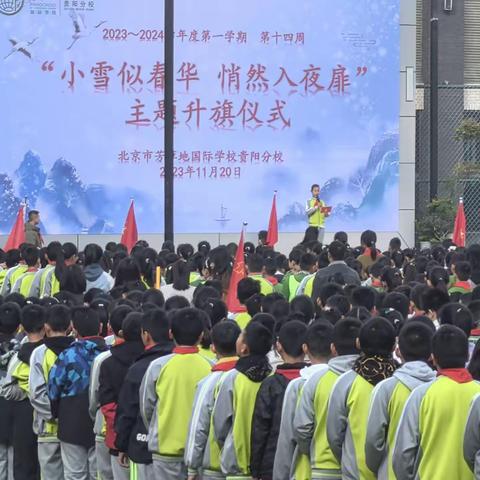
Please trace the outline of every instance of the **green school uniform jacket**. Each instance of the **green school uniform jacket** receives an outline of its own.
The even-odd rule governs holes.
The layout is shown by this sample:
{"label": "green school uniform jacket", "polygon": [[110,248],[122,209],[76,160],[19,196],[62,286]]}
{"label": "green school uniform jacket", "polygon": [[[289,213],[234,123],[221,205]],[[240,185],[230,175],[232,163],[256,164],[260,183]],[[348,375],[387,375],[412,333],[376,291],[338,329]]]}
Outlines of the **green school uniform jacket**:
{"label": "green school uniform jacket", "polygon": [[287,280],[283,286],[283,294],[288,301],[290,302],[294,299],[301,284],[305,277],[307,277],[310,273],[302,271],[297,273],[289,275]]}
{"label": "green school uniform jacket", "polygon": [[[309,226],[312,226],[320,228],[324,228],[325,224],[325,214],[323,213],[315,207],[317,200],[316,198],[312,198],[307,201],[306,207],[306,211],[309,221]],[[321,207],[325,207],[325,203],[320,199],[319,203]]]}
{"label": "green school uniform jacket", "polygon": [[367,434],[365,448],[366,464],[376,475],[379,480],[395,480],[392,464],[392,457],[395,437],[400,419],[406,402],[412,391],[417,387],[435,379],[435,373],[425,362],[419,361],[406,362],[391,377],[381,382],[373,389],[367,426]]}
{"label": "green school uniform jacket", "polygon": [[55,274],[55,268],[51,268],[46,272],[42,278],[41,287],[41,297],[52,297],[60,291],[60,283]]}
{"label": "green school uniform jacket", "polygon": [[36,275],[37,271],[27,271],[20,276],[15,283],[11,289],[11,293],[17,292],[21,294],[26,298],[29,296],[32,284]]}
{"label": "green school uniform jacket", "polygon": [[371,394],[373,390],[373,386],[353,370],[349,370],[338,378],[330,393],[327,417],[327,439],[334,456],[341,467],[341,480],[375,480],[375,474],[367,467],[365,459],[365,445],[368,414]]}
{"label": "green school uniform jacket", "polygon": [[148,431],[149,440],[148,445],[154,459],[177,458],[179,462],[183,461],[188,432],[189,423],[194,401],[197,384],[211,372],[211,362],[199,353],[197,347],[176,347],[171,355],[161,357],[151,363],[143,379],[140,389],[140,411],[144,424]]}
{"label": "green school uniform jacket", "polygon": [[106,421],[100,407],[99,394],[99,378],[101,366],[104,361],[111,356],[111,351],[107,350],[99,354],[95,359],[92,365],[90,378],[89,393],[89,413],[90,417],[94,422],[94,433],[96,442],[104,442],[106,434]]}
{"label": "green school uniform jacket", "polygon": [[305,295],[312,297],[313,291],[313,285],[315,278],[315,273],[308,275],[304,277],[297,289],[296,294],[296,296]]}
{"label": "green school uniform jacket", "polygon": [[29,390],[29,383],[30,361],[31,355],[35,349],[43,343],[43,340],[38,342],[30,342],[26,341],[22,343],[20,349],[10,360],[8,366],[6,375],[0,385],[0,396],[4,397],[6,400],[15,401],[23,401],[28,398]]}
{"label": "green school uniform jacket", "polygon": [[260,294],[266,295],[270,294],[274,292],[274,288],[272,284],[260,274],[250,274],[249,277],[253,279],[259,281],[261,290]]}
{"label": "green school uniform jacket", "polygon": [[43,292],[45,281],[47,275],[50,270],[55,269],[55,265],[48,264],[46,267],[38,270],[35,275],[31,285],[29,294],[26,296],[41,297]]}
{"label": "green school uniform jacket", "polygon": [[34,411],[33,418],[33,430],[38,436],[38,442],[58,442],[57,434],[58,426],[57,421],[53,419],[50,402],[47,391],[48,376],[59,354],[64,350],[72,343],[73,339],[68,337],[58,337],[44,340],[49,343],[55,344],[55,350],[44,344],[36,348],[33,352],[30,359],[30,366],[28,382],[29,391],[28,395]]}
{"label": "green school uniform jacket", "polygon": [[238,325],[241,330],[244,330],[246,327],[250,322],[252,317],[250,316],[248,312],[241,312],[237,314],[236,314],[234,318]]}
{"label": "green school uniform jacket", "polygon": [[220,387],[227,372],[232,370],[235,366],[237,359],[236,357],[220,359],[212,369],[212,372],[199,383],[197,387],[190,423],[184,459],[189,475],[197,475],[201,469],[203,476],[223,478],[220,466],[220,448],[214,437],[212,421],[212,415],[213,409]]}
{"label": "green school uniform jacket", "polygon": [[20,276],[24,274],[28,269],[27,265],[19,264],[9,269],[8,269],[4,279],[0,293],[3,297],[9,294],[13,286]]}
{"label": "green school uniform jacket", "polygon": [[313,479],[322,479],[341,480],[341,473],[340,464],[331,449],[327,437],[327,422],[328,404],[333,387],[340,376],[351,369],[359,355],[346,355],[332,358],[328,364],[328,369],[321,371],[308,380],[304,386],[294,420],[294,429],[300,452],[309,455]]}
{"label": "green school uniform jacket", "polygon": [[213,424],[215,439],[221,447],[221,470],[228,478],[243,479],[250,479],[251,433],[253,416],[256,399],[261,383],[252,381],[245,375],[236,370],[232,370],[226,374],[219,391],[213,412]]}
{"label": "green school uniform jacket", "polygon": [[[480,384],[475,381],[460,383],[442,375],[434,381],[423,385],[414,390],[407,401],[398,429],[393,454],[393,469],[397,480],[423,480],[440,479],[474,480],[473,466],[475,455],[480,448],[478,439],[480,428],[478,421],[478,400],[480,393]],[[477,423],[473,422],[477,415]]]}

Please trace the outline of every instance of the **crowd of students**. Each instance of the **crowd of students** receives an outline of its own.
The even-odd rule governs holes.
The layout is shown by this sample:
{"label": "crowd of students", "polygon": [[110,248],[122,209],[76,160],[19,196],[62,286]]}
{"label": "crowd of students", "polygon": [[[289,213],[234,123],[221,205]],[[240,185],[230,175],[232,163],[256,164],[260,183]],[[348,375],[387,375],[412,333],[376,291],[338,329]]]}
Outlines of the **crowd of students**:
{"label": "crowd of students", "polygon": [[[309,228],[303,241],[286,256],[264,245],[265,232],[259,232],[259,245],[245,244],[246,277],[238,283],[237,294],[242,310],[229,313],[225,301],[237,246],[178,245],[166,241],[159,253],[140,240],[129,254],[124,246],[109,242],[105,249],[92,243],[79,253],[75,245],[52,242],[44,250],[28,244],[0,254],[1,271],[0,334],[0,480],[122,479],[203,480],[238,479],[271,480],[472,479],[480,476],[480,342],[480,244],[458,249],[448,243],[421,251],[402,249],[400,239],[392,239],[387,251],[379,251],[375,231],[363,231],[360,247],[349,247],[347,234],[339,231],[328,247],[318,243],[315,228]],[[161,289],[155,288],[157,266],[162,270]]]}

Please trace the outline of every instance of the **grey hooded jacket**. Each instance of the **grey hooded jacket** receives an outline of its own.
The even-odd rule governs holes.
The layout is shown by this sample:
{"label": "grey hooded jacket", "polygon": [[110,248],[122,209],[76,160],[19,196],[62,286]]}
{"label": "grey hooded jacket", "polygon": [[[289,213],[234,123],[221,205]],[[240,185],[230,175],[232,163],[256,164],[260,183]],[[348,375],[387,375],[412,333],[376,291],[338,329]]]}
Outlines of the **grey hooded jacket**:
{"label": "grey hooded jacket", "polygon": [[325,419],[321,423],[315,410],[315,399],[319,385],[327,372],[329,371],[333,373],[338,377],[351,369],[359,355],[345,355],[332,358],[328,364],[328,369],[319,372],[312,376],[305,384],[295,416],[294,423],[294,432],[300,452],[309,455],[312,467],[312,478],[318,479],[341,480],[341,471],[316,468],[318,463],[316,457],[316,448],[314,439],[319,423],[326,424]]}
{"label": "grey hooded jacket", "polygon": [[212,466],[209,437],[214,433],[211,430],[213,408],[218,390],[225,376],[226,372],[218,371],[212,373],[198,384],[194,402],[185,452],[184,461],[188,469],[189,475],[196,475],[202,470],[202,479],[218,478],[222,479],[225,478],[221,472],[212,470]]}
{"label": "grey hooded jacket", "polygon": [[379,383],[373,390],[367,426],[367,432],[365,448],[366,462],[370,470],[376,474],[379,480],[395,480],[389,473],[389,465],[393,451],[393,442],[389,445],[388,438],[395,434],[398,424],[392,425],[391,415],[403,410],[406,401],[405,390],[399,390],[398,387],[403,386],[411,392],[417,387],[435,379],[435,372],[423,361],[413,361],[403,364],[391,377]]}
{"label": "grey hooded jacket", "polygon": [[[465,480],[479,479],[480,423],[479,411],[480,405],[480,382],[468,382],[469,385],[455,385],[454,381],[441,375],[433,381],[417,387],[411,394],[405,406],[396,434],[392,459],[393,470],[397,480],[430,480],[434,471],[443,473],[439,478]],[[422,446],[431,448],[429,453],[425,455]],[[429,414],[429,423],[425,424],[425,414]]]}
{"label": "grey hooded jacket", "polygon": [[101,366],[104,361],[111,356],[110,350],[107,350],[98,355],[95,359],[92,365],[90,378],[89,391],[89,414],[94,423],[94,432],[97,442],[104,441],[105,437],[104,429],[105,423],[104,417],[100,409],[99,394],[99,378]]}

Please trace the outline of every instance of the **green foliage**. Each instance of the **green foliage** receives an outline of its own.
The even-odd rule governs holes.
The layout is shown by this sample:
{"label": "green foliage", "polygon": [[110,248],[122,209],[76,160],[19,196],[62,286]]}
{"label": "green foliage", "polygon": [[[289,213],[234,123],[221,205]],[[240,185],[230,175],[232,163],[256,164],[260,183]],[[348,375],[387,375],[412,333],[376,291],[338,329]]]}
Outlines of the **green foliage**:
{"label": "green foliage", "polygon": [[463,121],[456,131],[455,139],[458,141],[465,140],[480,140],[480,123],[474,120],[468,119]]}
{"label": "green foliage", "polygon": [[452,200],[444,198],[436,199],[428,204],[426,213],[416,222],[416,228],[419,241],[428,241],[435,243],[443,241],[451,234],[453,230],[456,212],[456,207]]}

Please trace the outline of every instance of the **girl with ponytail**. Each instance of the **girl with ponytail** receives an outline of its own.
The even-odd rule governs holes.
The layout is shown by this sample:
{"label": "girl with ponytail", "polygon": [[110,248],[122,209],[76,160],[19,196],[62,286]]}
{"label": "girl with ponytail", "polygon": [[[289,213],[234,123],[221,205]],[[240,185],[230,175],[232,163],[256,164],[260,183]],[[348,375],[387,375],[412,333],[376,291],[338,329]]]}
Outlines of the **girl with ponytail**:
{"label": "girl with ponytail", "polygon": [[427,284],[432,287],[436,288],[443,291],[443,292],[448,293],[449,276],[448,272],[445,268],[438,266],[440,267],[434,267],[427,272]]}
{"label": "girl with ponytail", "polygon": [[377,240],[377,236],[375,232],[371,230],[365,230],[361,235],[361,245],[363,249],[363,253],[358,258],[362,265],[362,275],[365,280],[368,276],[367,271],[370,266],[377,261],[377,260],[381,255],[376,246]]}

